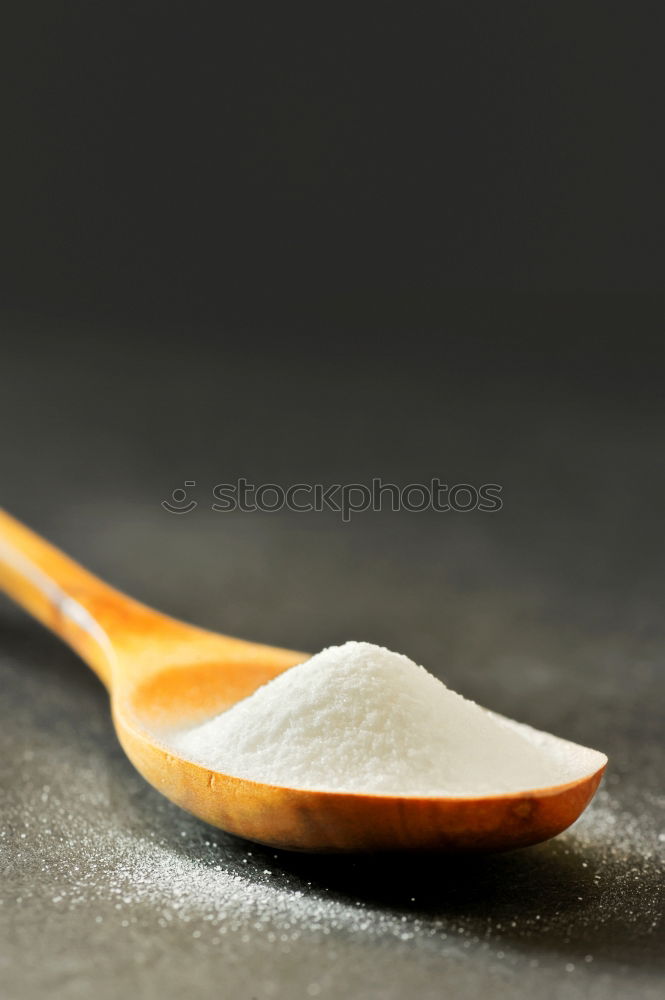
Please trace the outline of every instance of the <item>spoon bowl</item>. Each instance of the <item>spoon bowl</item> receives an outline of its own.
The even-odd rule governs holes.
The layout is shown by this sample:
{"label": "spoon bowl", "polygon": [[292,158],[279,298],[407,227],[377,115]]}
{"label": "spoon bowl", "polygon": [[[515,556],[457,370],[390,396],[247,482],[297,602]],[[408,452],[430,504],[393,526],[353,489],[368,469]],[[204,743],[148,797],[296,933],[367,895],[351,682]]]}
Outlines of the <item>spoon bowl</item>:
{"label": "spoon bowl", "polygon": [[6,513],[0,510],[0,587],[77,651],[108,688],[116,733],[129,759],[148,782],[177,805],[222,830],[268,845],[289,850],[326,852],[399,850],[454,851],[495,851],[513,849],[543,841],[563,831],[581,815],[597,789],[607,762],[603,754],[590,751],[588,769],[574,781],[545,788],[500,795],[419,797],[320,791],[255,782],[214,771],[175,754],[169,747],[169,734],[217,715],[287,669],[307,659],[307,654],[219,635],[176,620],[151,609],[113,589]]}

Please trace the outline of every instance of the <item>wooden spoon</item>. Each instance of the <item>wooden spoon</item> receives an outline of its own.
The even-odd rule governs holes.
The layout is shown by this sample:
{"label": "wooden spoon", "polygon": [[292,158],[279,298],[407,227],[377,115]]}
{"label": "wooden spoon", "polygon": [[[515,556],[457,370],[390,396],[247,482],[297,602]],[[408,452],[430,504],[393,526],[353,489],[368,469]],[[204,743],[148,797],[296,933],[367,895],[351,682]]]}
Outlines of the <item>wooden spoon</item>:
{"label": "wooden spoon", "polygon": [[558,834],[578,818],[596,792],[607,760],[599,753],[589,774],[569,783],[516,794],[472,797],[405,797],[305,790],[253,782],[213,771],[173,754],[162,736],[175,727],[196,724],[221,712],[280,673],[307,658],[306,654],[239,640],[193,627],[157,612],[111,588],[0,509],[0,584],[9,595],[70,645],[98,675],[109,691],[115,728],[127,756],[147,781],[173,802],[207,822],[242,837],[284,849],[314,851],[422,850],[504,850],[536,843]]}

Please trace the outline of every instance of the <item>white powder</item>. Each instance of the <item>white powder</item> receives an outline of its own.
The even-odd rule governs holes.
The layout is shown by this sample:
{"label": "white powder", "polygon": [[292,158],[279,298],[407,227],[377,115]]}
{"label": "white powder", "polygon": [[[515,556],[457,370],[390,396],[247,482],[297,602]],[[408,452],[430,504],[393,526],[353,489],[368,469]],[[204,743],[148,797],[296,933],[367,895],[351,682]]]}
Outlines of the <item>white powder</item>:
{"label": "white powder", "polygon": [[603,755],[497,715],[460,696],[405,656],[362,641],[328,648],[282,674],[216,718],[172,737],[170,743],[182,756],[216,771],[252,780],[291,787],[337,791],[405,795],[470,795],[514,792],[565,783],[592,773],[606,761]]}

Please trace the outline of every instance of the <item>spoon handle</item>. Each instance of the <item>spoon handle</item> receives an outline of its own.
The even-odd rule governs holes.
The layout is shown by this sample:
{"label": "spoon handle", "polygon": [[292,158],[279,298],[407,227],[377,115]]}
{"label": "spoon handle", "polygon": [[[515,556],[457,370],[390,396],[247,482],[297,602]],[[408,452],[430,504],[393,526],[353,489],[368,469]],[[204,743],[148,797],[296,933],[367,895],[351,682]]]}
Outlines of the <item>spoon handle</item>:
{"label": "spoon handle", "polygon": [[72,647],[109,687],[118,648],[130,641],[132,636],[145,635],[147,629],[154,630],[157,625],[162,634],[166,626],[179,624],[132,599],[106,584],[0,508],[0,587],[16,602]]}
{"label": "spoon handle", "polygon": [[0,588],[21,606],[72,647],[97,674],[109,690],[135,683],[167,668],[193,662],[225,662],[250,665],[267,661],[288,666],[305,658],[305,654],[265,646],[202,629],[158,612],[108,585],[0,508]]}

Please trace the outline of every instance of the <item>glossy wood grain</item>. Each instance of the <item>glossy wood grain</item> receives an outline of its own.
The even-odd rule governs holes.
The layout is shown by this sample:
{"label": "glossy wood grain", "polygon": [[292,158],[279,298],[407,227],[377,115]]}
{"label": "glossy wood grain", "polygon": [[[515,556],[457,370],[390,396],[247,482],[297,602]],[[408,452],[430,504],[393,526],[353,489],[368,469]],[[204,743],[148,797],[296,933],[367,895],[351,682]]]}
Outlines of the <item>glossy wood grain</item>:
{"label": "glossy wood grain", "polygon": [[240,836],[285,849],[315,851],[431,850],[458,851],[504,850],[544,841],[565,829],[582,813],[598,787],[605,765],[577,781],[518,794],[455,798],[420,798],[323,792],[273,786],[244,780],[210,770],[174,755],[165,741],[170,730],[209,718],[253,692],[257,687],[306,658],[307,654],[243,641],[190,626],[151,609],[107,585],[6,513],[0,510],[0,584],[10,596],[76,650],[108,687],[117,735],[130,760],[147,781],[175,803],[209,823]]}

